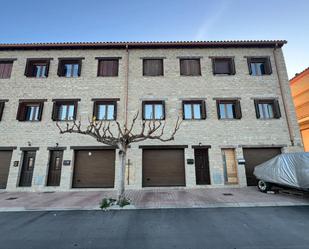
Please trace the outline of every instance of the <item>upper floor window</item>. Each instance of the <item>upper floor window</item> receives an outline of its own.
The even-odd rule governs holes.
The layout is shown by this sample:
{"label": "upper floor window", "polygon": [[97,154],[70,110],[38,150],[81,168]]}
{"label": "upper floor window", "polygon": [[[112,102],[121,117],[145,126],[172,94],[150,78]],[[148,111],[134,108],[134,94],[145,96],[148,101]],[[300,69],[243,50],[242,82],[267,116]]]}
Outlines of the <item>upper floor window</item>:
{"label": "upper floor window", "polygon": [[249,73],[254,76],[269,75],[272,73],[272,70],[269,57],[248,57],[247,60],[248,61]]}
{"label": "upper floor window", "polygon": [[146,58],[148,59],[143,59],[143,76],[163,76],[164,72],[163,65],[163,59],[150,59]]}
{"label": "upper floor window", "polygon": [[205,119],[206,117],[206,115],[205,102],[201,100],[193,100],[189,101],[183,101],[183,119],[186,120],[196,120]]}
{"label": "upper floor window", "polygon": [[212,58],[213,74],[231,75],[233,75],[235,74],[235,70],[234,59],[232,58]]}
{"label": "upper floor window", "polygon": [[0,58],[0,79],[7,79],[11,77],[11,73],[13,65],[13,60],[1,60]]}
{"label": "upper floor window", "polygon": [[106,77],[118,76],[119,66],[119,58],[96,58],[99,60],[98,63],[98,71],[97,76]]}
{"label": "upper floor window", "polygon": [[0,122],[2,118],[2,117],[5,104],[5,101],[1,100],[0,101]]}
{"label": "upper floor window", "polygon": [[78,104],[78,100],[53,100],[54,102],[53,109],[52,120],[57,121],[69,121],[76,120],[77,108]]}
{"label": "upper floor window", "polygon": [[142,105],[143,113],[143,119],[146,120],[164,120],[165,118],[165,105],[164,101],[144,101]]}
{"label": "upper floor window", "polygon": [[241,112],[240,101],[238,100],[217,100],[217,109],[218,119],[241,119],[242,115]]}
{"label": "upper floor window", "polygon": [[96,120],[116,120],[117,112],[117,103],[115,99],[115,101],[105,100],[97,100],[94,102],[94,106],[93,115],[94,116]]}
{"label": "upper floor window", "polygon": [[190,58],[192,59],[180,59],[180,75],[187,76],[200,76],[201,74],[200,58],[196,59]]}
{"label": "upper floor window", "polygon": [[50,59],[28,59],[27,62],[25,70],[25,76],[27,77],[44,78],[48,77]]}
{"label": "upper floor window", "polygon": [[20,100],[20,101],[17,114],[17,120],[20,121],[40,121],[42,117],[43,108],[44,104],[44,100]]}
{"label": "upper floor window", "polygon": [[281,116],[281,114],[278,100],[273,99],[269,100],[257,99],[254,101],[256,113],[256,117],[259,119],[267,119],[280,118]]}
{"label": "upper floor window", "polygon": [[61,58],[59,59],[58,70],[58,76],[63,77],[71,78],[74,77],[79,77],[81,74],[82,58]]}

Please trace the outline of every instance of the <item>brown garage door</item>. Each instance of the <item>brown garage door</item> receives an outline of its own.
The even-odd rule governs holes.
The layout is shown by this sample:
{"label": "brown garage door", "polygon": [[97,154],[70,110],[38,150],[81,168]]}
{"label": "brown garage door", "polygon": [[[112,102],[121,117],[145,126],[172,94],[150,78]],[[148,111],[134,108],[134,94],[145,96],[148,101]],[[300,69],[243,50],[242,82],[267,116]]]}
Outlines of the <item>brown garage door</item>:
{"label": "brown garage door", "polygon": [[185,186],[185,179],[184,156],[184,149],[143,149],[143,187],[170,186]]}
{"label": "brown garage door", "polygon": [[75,160],[73,180],[73,188],[110,188],[114,187],[115,169],[115,150],[111,149],[112,150],[85,150],[75,151]]}
{"label": "brown garage door", "polygon": [[0,189],[4,189],[6,188],[9,171],[9,168],[11,160],[12,155],[12,151],[0,151]]}
{"label": "brown garage door", "polygon": [[281,149],[279,148],[247,148],[243,150],[245,162],[245,168],[246,172],[247,184],[249,186],[253,186],[257,185],[257,180],[255,176],[253,175],[254,167],[276,156],[281,153]]}

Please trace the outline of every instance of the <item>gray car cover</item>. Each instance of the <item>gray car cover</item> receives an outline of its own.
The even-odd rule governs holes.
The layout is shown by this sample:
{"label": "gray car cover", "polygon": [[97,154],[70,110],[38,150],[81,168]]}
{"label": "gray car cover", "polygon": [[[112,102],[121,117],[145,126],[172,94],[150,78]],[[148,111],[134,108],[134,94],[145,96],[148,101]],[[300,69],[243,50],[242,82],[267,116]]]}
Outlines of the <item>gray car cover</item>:
{"label": "gray car cover", "polygon": [[287,153],[281,154],[255,167],[254,171],[254,175],[259,179],[269,182],[303,189],[309,189],[309,152],[304,152],[302,153]]}

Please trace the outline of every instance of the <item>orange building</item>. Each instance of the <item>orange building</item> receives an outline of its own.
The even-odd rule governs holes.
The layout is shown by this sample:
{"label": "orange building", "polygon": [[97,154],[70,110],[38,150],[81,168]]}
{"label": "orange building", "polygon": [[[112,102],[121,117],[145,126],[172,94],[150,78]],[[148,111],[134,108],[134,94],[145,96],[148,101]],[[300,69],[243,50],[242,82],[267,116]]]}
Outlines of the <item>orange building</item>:
{"label": "orange building", "polygon": [[290,81],[291,90],[293,98],[297,116],[298,121],[304,145],[305,151],[309,152],[309,67],[303,71],[302,72],[295,75]]}

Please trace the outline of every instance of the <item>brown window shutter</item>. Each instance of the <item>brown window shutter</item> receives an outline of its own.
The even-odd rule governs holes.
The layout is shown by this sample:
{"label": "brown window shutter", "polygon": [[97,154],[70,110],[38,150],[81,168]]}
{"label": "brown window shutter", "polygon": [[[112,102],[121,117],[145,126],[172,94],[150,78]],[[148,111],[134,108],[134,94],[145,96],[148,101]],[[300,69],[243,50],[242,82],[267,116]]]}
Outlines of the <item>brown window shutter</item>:
{"label": "brown window shutter", "polygon": [[213,75],[217,74],[216,73],[215,64],[215,58],[212,58],[212,67]]}
{"label": "brown window shutter", "polygon": [[234,58],[231,58],[230,61],[230,73],[231,75],[235,75],[236,74],[236,70],[235,65]]}
{"label": "brown window shutter", "polygon": [[180,61],[180,75],[185,75],[185,76],[189,75],[190,71],[189,67],[189,63],[188,60],[182,59]]}
{"label": "brown window shutter", "polygon": [[2,118],[2,117],[5,104],[5,102],[0,102],[0,122]]}
{"label": "brown window shutter", "polygon": [[81,74],[82,62],[82,61],[83,60],[79,60],[78,63],[78,75],[80,78]]}
{"label": "brown window shutter", "polygon": [[64,76],[64,64],[62,60],[59,60],[58,62],[58,66],[57,75],[60,77]]}
{"label": "brown window shutter", "polygon": [[272,69],[270,59],[269,57],[265,59],[265,74],[269,75],[272,74]]}
{"label": "brown window shutter", "polygon": [[24,75],[27,77],[31,76],[30,75],[29,70],[30,72],[30,66],[31,68],[30,64],[30,60],[27,59],[26,64]]}
{"label": "brown window shutter", "polygon": [[259,105],[259,101],[258,100],[254,100],[255,111],[256,113],[256,118],[259,119],[260,117]]}
{"label": "brown window shutter", "polygon": [[9,78],[11,77],[11,73],[13,64],[13,62],[2,62],[4,63],[0,63],[0,78],[5,79]]}
{"label": "brown window shutter", "polygon": [[195,60],[191,60],[189,64],[190,66],[191,64],[190,70],[191,68],[191,72],[190,75],[198,76],[202,74],[201,73],[200,60],[198,59],[193,59]]}
{"label": "brown window shutter", "polygon": [[40,102],[39,105],[39,111],[38,116],[38,120],[41,121],[42,117],[43,110],[44,104],[44,102]]}
{"label": "brown window shutter", "polygon": [[76,120],[77,116],[77,114],[78,102],[76,101],[72,104],[74,104],[74,115],[73,119]]}
{"label": "brown window shutter", "polygon": [[278,119],[281,117],[280,106],[279,105],[279,101],[278,100],[274,100],[274,104],[273,102],[274,106],[274,117]]}
{"label": "brown window shutter", "polygon": [[166,118],[165,104],[165,101],[162,101],[162,103],[163,115],[162,120],[165,120]]}
{"label": "brown window shutter", "polygon": [[117,120],[117,103],[115,100],[114,105],[114,120]]}
{"label": "brown window shutter", "polygon": [[26,104],[22,102],[20,102],[19,105],[17,113],[17,118],[15,118],[19,121],[25,121],[26,111]]}
{"label": "brown window shutter", "polygon": [[241,107],[240,102],[238,99],[236,102],[235,100],[235,109],[236,119],[241,119],[242,117]]}
{"label": "brown window shutter", "polygon": [[218,100],[216,101],[217,111],[217,115],[218,119],[221,119],[220,108],[220,100]]}
{"label": "brown window shutter", "polygon": [[202,119],[206,119],[207,116],[206,111],[206,105],[205,101],[201,101],[201,117]]}
{"label": "brown window shutter", "polygon": [[248,66],[249,74],[252,75],[252,71],[251,66],[252,58],[249,58],[248,56],[247,61]]}
{"label": "brown window shutter", "polygon": [[46,67],[45,76],[48,77],[49,73],[50,62],[49,59],[46,63]]}
{"label": "brown window shutter", "polygon": [[52,119],[53,121],[57,121],[59,120],[58,115],[59,117],[58,113],[59,115],[59,104],[55,101],[53,104]]}
{"label": "brown window shutter", "polygon": [[92,119],[95,117],[97,121],[98,115],[98,102],[96,101],[94,101],[93,106],[93,115]]}
{"label": "brown window shutter", "polygon": [[231,74],[231,69],[230,60],[228,59],[213,59],[214,67],[214,74]]}
{"label": "brown window shutter", "polygon": [[182,117],[184,121],[185,119],[185,110],[184,106],[186,102],[184,101],[182,101]]}
{"label": "brown window shutter", "polygon": [[145,120],[145,102],[142,102],[142,119]]}

